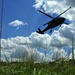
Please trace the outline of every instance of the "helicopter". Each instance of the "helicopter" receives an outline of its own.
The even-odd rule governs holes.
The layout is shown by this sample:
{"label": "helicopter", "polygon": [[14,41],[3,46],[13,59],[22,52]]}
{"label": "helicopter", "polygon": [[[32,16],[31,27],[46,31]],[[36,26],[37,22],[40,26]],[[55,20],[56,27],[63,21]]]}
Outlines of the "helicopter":
{"label": "helicopter", "polygon": [[67,9],[55,18],[40,10],[36,10],[43,14],[51,18],[52,18],[52,20],[44,24],[43,25],[43,26],[48,25],[45,29],[41,30],[39,27],[38,30],[35,31],[40,34],[44,34],[44,32],[50,29],[50,32],[52,32],[52,28],[54,28],[58,26],[59,24],[61,26],[63,23],[68,25],[69,24],[64,21],[67,20],[63,17],[60,17],[60,16],[71,8],[70,6],[68,9]]}

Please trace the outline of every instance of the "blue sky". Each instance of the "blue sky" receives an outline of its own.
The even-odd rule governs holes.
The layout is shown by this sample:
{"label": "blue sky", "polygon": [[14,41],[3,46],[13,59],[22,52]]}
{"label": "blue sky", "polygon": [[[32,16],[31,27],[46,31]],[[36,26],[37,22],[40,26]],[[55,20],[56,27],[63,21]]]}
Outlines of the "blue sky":
{"label": "blue sky", "polygon": [[[29,36],[31,33],[36,31],[38,27],[42,26],[43,27],[42,25],[50,20],[52,20],[46,16],[41,14],[38,12],[37,11],[33,6],[35,3],[35,1],[33,0],[32,1],[28,0],[18,0],[20,1],[16,0],[11,1],[13,0],[9,1],[11,0],[4,0],[4,7],[3,16],[3,20],[2,24],[3,22],[2,29],[2,38],[9,38],[7,37],[11,38],[9,37],[22,36]],[[9,23],[13,21],[15,21],[16,20],[23,21],[24,23],[28,23],[28,25],[21,26],[20,28],[16,29],[17,27],[10,26]]]}
{"label": "blue sky", "polygon": [[[11,1],[13,0],[9,1],[11,0],[4,0],[4,7],[3,18],[3,22],[2,29],[3,27],[2,35],[3,33],[2,37],[5,38],[19,36],[28,36],[33,30],[34,32],[34,28],[36,31],[36,25],[35,24],[37,20],[37,16],[38,17],[36,13],[37,13],[33,7],[32,7],[34,3],[34,1],[24,0],[18,0],[20,1],[16,0]],[[17,20],[22,21],[28,23],[28,26],[22,26],[20,29],[16,30],[16,27],[10,26],[9,25],[10,21],[11,22]]]}
{"label": "blue sky", "polygon": [[[4,6],[3,17],[3,21],[2,30],[3,28],[2,33],[2,37],[5,38],[19,36],[27,36],[31,34],[31,32],[35,31],[37,27],[35,26],[39,25],[37,23],[38,14],[34,8],[32,7],[34,3],[34,0],[33,1],[25,0],[18,0],[20,1],[16,0],[17,1],[13,0],[14,1],[10,0],[12,1],[8,0],[4,0]],[[16,31],[16,27],[10,26],[9,25],[10,21],[11,22],[15,20],[17,20],[22,21],[28,23],[28,26],[23,26],[17,30]]]}

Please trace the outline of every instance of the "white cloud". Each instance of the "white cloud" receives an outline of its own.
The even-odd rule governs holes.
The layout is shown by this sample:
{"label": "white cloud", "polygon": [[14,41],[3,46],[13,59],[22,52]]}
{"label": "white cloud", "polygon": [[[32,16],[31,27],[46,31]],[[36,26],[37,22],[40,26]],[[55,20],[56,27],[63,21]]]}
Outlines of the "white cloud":
{"label": "white cloud", "polygon": [[[37,53],[38,60],[39,58],[41,61],[43,56],[45,60],[45,58],[49,60],[46,61],[51,60],[49,61],[55,60],[55,59],[57,55],[57,59],[66,57],[66,53],[63,48],[66,47],[70,47],[71,49],[72,45],[72,37],[75,37],[75,23],[72,23],[68,25],[62,24],[62,25],[59,29],[54,31],[51,35],[51,36],[47,34],[42,35],[35,32],[34,32],[29,36],[27,37],[23,37],[19,36],[14,38],[10,38],[6,40],[7,39],[2,39],[2,47],[6,48],[9,47],[14,47],[15,53],[15,54],[14,56],[17,55],[16,53],[18,52],[19,53],[21,53],[21,54],[18,54],[20,55],[22,54],[23,53],[22,52],[20,52],[25,50],[26,53],[28,53],[28,58],[31,54],[35,56],[36,54],[34,53]],[[43,8],[45,12],[51,13],[56,12],[57,14],[61,13],[70,6],[71,5],[69,5],[67,0],[61,0],[63,1],[59,0],[36,0],[36,4],[33,6],[37,9],[40,8],[41,10],[41,6]],[[73,1],[71,4],[70,2],[72,1],[68,2],[72,5],[73,3],[73,8],[72,8],[64,14],[61,16],[65,16],[64,17],[68,18],[68,19],[73,21],[75,19],[75,15],[74,12],[75,14],[75,9]],[[38,48],[46,49],[51,50],[53,50],[53,48],[55,49],[50,56],[49,53],[46,57],[44,54],[45,53],[40,53],[38,50]],[[15,57],[14,59],[16,59]],[[74,40],[75,42],[75,39]]]}
{"label": "white cloud", "polygon": [[[70,52],[69,59],[72,59],[72,53],[71,54]],[[74,60],[75,58],[75,49],[74,51]]]}
{"label": "white cloud", "polygon": [[[68,0],[61,0],[63,1],[59,0],[42,0],[42,3],[41,0],[35,0],[36,3],[33,5],[36,9],[41,9],[42,6],[42,9],[46,12],[52,14],[50,13],[55,13],[59,14],[63,12],[65,10],[71,6],[72,8],[68,11],[61,16],[63,16],[68,19],[72,21],[75,19],[75,14],[74,16],[75,10],[75,2],[74,4],[75,1],[74,0],[70,1],[72,0],[66,1]],[[41,3],[41,5],[38,4]]]}
{"label": "white cloud", "polygon": [[[66,47],[71,47],[72,46],[72,39],[73,37],[75,38],[75,34],[74,33],[75,33],[75,29],[74,26],[71,24],[70,25],[62,25],[59,29],[58,31],[55,30],[54,32],[52,33],[52,35],[51,35],[51,44],[49,45],[56,46],[56,47],[60,47],[61,48],[61,47],[65,47],[66,46]],[[74,40],[75,40],[75,39]]]}
{"label": "white cloud", "polygon": [[40,8],[45,0],[35,0],[36,5],[32,5],[35,6],[33,7]]}
{"label": "white cloud", "polygon": [[57,48],[55,49],[54,49],[51,55],[52,60],[57,60],[62,58],[66,58],[66,54],[67,54],[64,49],[58,50]]}
{"label": "white cloud", "polygon": [[38,51],[38,49],[39,47],[43,49],[46,49],[51,50],[51,47],[49,47],[50,43],[50,36],[48,34],[42,35],[39,34],[35,32],[33,33],[28,37],[24,37],[18,36],[14,38],[4,39],[2,39],[2,51],[1,56],[2,54],[2,59],[5,60],[6,59],[5,56],[6,54],[6,56],[9,60],[13,59],[11,60],[17,59],[15,60],[19,60],[19,57],[22,61],[23,58],[26,60],[31,58],[31,56],[36,60],[37,58],[37,61],[52,61],[56,58],[52,56],[55,54],[55,53],[58,54],[56,53],[60,54],[56,56],[58,56],[57,59],[61,58],[66,56],[66,52],[62,50],[59,51],[56,47],[54,50],[56,51],[53,51],[51,55],[47,54],[46,53],[46,57],[45,54]]}
{"label": "white cloud", "polygon": [[[11,59],[14,60],[19,60],[20,57],[21,61],[25,59],[26,60],[30,60],[32,58],[36,60],[37,58],[37,61],[41,61],[39,62],[44,61],[44,59],[48,58],[46,57],[45,57],[44,53],[40,53],[37,49],[38,48],[34,48],[33,45],[30,45],[31,41],[30,42],[29,37],[23,37],[19,36],[21,37],[18,36],[14,38],[2,39],[1,45],[2,43],[2,49],[1,56],[3,61],[4,61],[8,59],[9,62]],[[27,44],[28,45],[24,44],[25,43],[29,43],[29,45]],[[22,44],[23,43],[23,46]],[[50,61],[50,60],[49,59],[49,61]]]}
{"label": "white cloud", "polygon": [[[75,31],[75,29],[73,29],[72,25],[73,27],[72,23],[70,27],[70,24],[69,27],[68,27],[65,25],[61,26],[58,31],[54,31],[51,36],[47,34],[42,35],[35,32],[34,32],[29,36],[28,37],[18,36],[14,38],[13,37],[11,38],[6,39],[2,39],[2,49],[3,47],[2,51],[3,49],[7,54],[7,51],[10,57],[11,53],[12,53],[14,57],[12,58],[14,59],[18,59],[19,56],[22,60],[23,56],[28,55],[27,56],[28,60],[32,54],[33,55],[35,60],[35,56],[36,57],[38,61],[44,61],[42,60],[49,61],[55,60],[56,55],[57,56],[57,60],[58,59],[66,57],[66,53],[63,48],[66,47],[72,47],[72,37],[68,37],[68,36],[72,35],[70,36],[74,36],[73,35]],[[51,55],[47,54],[45,57],[45,54],[38,51],[38,48],[42,48],[44,50],[53,50],[52,54]],[[26,53],[23,55],[24,51]],[[66,32],[66,34],[62,34],[64,33]],[[70,35],[68,33],[69,31]],[[67,29],[65,28],[67,27]],[[14,55],[13,53],[14,51]]]}
{"label": "white cloud", "polygon": [[16,20],[9,23],[9,25],[16,27],[18,28],[16,29],[19,29],[21,25],[22,26],[27,25],[29,24],[23,22],[23,21]]}
{"label": "white cloud", "polygon": [[[47,13],[53,14],[54,13],[58,14],[58,15],[64,11],[71,6],[72,8],[62,15],[60,15],[71,21],[72,23],[68,25],[62,24],[62,25],[59,29],[54,31],[50,37],[49,40],[51,41],[46,44],[47,45],[48,43],[48,49],[50,45],[50,47],[52,47],[56,48],[61,52],[59,49],[60,48],[66,47],[70,47],[71,49],[72,45],[72,38],[74,37],[75,38],[75,22],[73,22],[75,18],[75,1],[73,0],[68,0],[70,1],[66,0],[44,0],[41,2],[41,0],[35,0],[35,2],[36,2],[33,6],[37,9],[43,10],[42,9]],[[40,6],[39,3],[41,3],[41,4]],[[75,39],[73,40],[75,41]]]}
{"label": "white cloud", "polygon": [[45,49],[46,47],[46,49],[49,48],[50,40],[50,36],[48,34],[42,35],[35,32],[33,33],[29,36],[29,37],[32,42],[32,44],[36,47],[40,47]]}

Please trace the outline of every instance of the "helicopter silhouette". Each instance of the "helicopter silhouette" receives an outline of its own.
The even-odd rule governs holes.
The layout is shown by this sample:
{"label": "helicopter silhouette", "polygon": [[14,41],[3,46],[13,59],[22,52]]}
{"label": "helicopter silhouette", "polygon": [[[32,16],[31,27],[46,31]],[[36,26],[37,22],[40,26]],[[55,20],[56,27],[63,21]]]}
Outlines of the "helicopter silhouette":
{"label": "helicopter silhouette", "polygon": [[40,10],[36,10],[43,14],[51,18],[52,18],[52,20],[42,25],[44,26],[48,24],[48,25],[45,29],[41,30],[40,29],[39,27],[38,30],[35,31],[40,34],[44,34],[44,32],[50,29],[50,32],[52,32],[52,28],[54,28],[59,25],[61,26],[63,23],[68,25],[69,24],[64,21],[67,20],[63,17],[60,17],[60,16],[71,8],[70,6],[68,9],[67,9],[55,18]]}

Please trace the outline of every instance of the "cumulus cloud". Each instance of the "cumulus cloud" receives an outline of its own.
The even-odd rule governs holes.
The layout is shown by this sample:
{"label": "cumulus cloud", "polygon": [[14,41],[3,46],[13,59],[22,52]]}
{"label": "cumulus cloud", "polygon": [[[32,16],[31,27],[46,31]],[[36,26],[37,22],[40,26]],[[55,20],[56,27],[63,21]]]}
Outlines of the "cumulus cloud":
{"label": "cumulus cloud", "polygon": [[[56,31],[56,29],[52,34],[52,35],[45,34],[43,35],[39,34],[35,32],[34,32],[29,36],[27,37],[19,36],[12,38],[14,37],[6,39],[2,39],[2,49],[5,53],[7,57],[12,56],[14,57],[12,58],[17,60],[19,56],[22,60],[25,56],[27,59],[30,59],[32,55],[35,60],[37,58],[38,61],[44,61],[42,60],[49,61],[53,61],[53,60],[62,58],[66,57],[66,53],[64,49],[64,47],[70,47],[71,49],[72,45],[72,36],[74,36],[75,30],[75,29],[71,23],[70,25],[66,26],[68,25],[63,25],[59,28],[60,29]],[[49,54],[45,55],[45,54],[38,51],[38,48],[42,48],[44,50],[52,50],[52,52],[49,56]],[[3,54],[2,52],[2,55],[4,58]],[[75,42],[75,39],[74,40]]]}
{"label": "cumulus cloud", "polygon": [[[72,53],[71,54],[70,52],[69,59],[72,59]],[[75,49],[74,51],[74,60],[75,58]]]}
{"label": "cumulus cloud", "polygon": [[57,60],[62,58],[66,58],[66,54],[67,54],[64,49],[58,50],[57,48],[55,49],[54,49],[51,55],[52,60]]}
{"label": "cumulus cloud", "polygon": [[[60,48],[66,47],[70,47],[71,49],[72,45],[72,40],[74,36],[74,42],[75,40],[75,22],[73,22],[75,18],[75,1],[73,0],[68,0],[70,1],[66,0],[61,0],[63,1],[59,0],[42,0],[42,3],[41,0],[35,0],[36,3],[32,6],[35,7],[37,9],[39,9],[43,11],[52,15],[54,13],[58,14],[58,15],[67,9],[67,8],[72,7],[71,9],[66,12],[62,15],[61,16],[66,18],[67,19],[72,22],[72,23],[68,25],[62,24],[62,25],[59,29],[54,31],[50,37],[50,39],[49,37],[50,43],[48,44],[48,48],[51,47],[55,47],[59,49]],[[41,3],[41,5],[38,4]]]}
{"label": "cumulus cloud", "polygon": [[[72,24],[68,25],[62,25],[59,29],[58,31],[54,31],[52,35],[51,36],[51,43],[52,41],[51,45],[53,45],[57,47],[61,47],[59,48],[66,46],[67,47],[71,47],[72,45],[72,38],[74,37],[75,38],[75,30],[74,25],[72,28]],[[75,40],[75,39],[74,39],[74,40]]]}
{"label": "cumulus cloud", "polygon": [[42,35],[39,34],[35,32],[33,33],[28,37],[26,37],[18,36],[14,38],[2,39],[2,54],[1,54],[4,61],[5,58],[3,57],[7,57],[10,61],[11,59],[14,60],[14,59],[17,60],[20,58],[22,61],[23,59],[28,60],[29,58],[29,61],[31,57],[32,58],[35,60],[37,59],[37,61],[51,61],[55,60],[54,54],[56,53],[58,57],[56,58],[58,59],[64,57],[62,58],[66,57],[66,52],[62,50],[60,50],[57,48],[54,49],[55,51],[54,50],[50,56],[47,52],[46,56],[45,54],[38,51],[38,48],[42,48],[44,50],[48,50],[46,49],[51,50],[52,50],[51,46],[50,45],[50,40],[51,40],[49,35],[48,34]]}
{"label": "cumulus cloud", "polygon": [[[38,60],[42,60],[42,58],[48,61],[48,60],[51,61],[56,59],[57,56],[57,60],[58,59],[66,57],[66,53],[64,49],[64,47],[70,47],[71,49],[72,45],[72,40],[73,36],[75,38],[75,22],[72,22],[72,23],[68,25],[62,24],[62,25],[59,29],[54,31],[51,35],[47,34],[42,35],[35,32],[33,32],[30,36],[26,37],[16,36],[18,37],[6,39],[2,39],[2,48],[14,48],[14,49],[11,50],[15,52],[14,56],[16,56],[12,58],[17,59],[15,58],[19,59],[16,57],[19,55],[22,59],[22,52],[23,54],[25,50],[25,54],[26,53],[28,57],[27,57],[28,59],[31,55],[35,55],[33,56],[37,55],[36,58],[37,56]],[[60,1],[62,0],[35,0],[36,2],[37,3],[33,6],[37,9],[41,9],[42,8],[45,12],[50,13],[55,13],[59,14],[69,7],[72,6],[74,6],[71,9],[64,14],[61,16],[63,16],[72,21],[75,19],[75,14],[74,16],[75,10],[75,9],[74,5],[73,0],[72,1],[70,0],[71,1],[64,0]],[[41,48],[47,50],[52,50],[52,54],[50,56],[49,54],[45,55],[45,54],[38,51],[38,48]],[[10,50],[10,49],[9,50],[9,51],[6,50],[8,49],[2,49],[5,50],[7,52],[9,52],[7,54],[11,53]],[[19,54],[17,55],[17,52]],[[73,40],[75,41],[75,39]]]}
{"label": "cumulus cloud", "polygon": [[[32,44],[36,47],[40,47],[45,49],[46,47],[46,49],[49,48],[50,40],[50,36],[48,34],[42,35],[35,32],[33,33],[29,36],[29,37],[32,42]],[[42,40],[42,41],[41,42],[41,40]]]}
{"label": "cumulus cloud", "polygon": [[[68,47],[72,47],[72,38],[74,37],[75,38],[75,29],[74,24],[67,25],[63,24],[59,29],[60,30],[55,30],[51,35],[51,36],[47,34],[42,35],[35,32],[30,35],[29,37],[31,41],[34,46],[39,47],[46,49],[51,49],[52,47],[61,48]],[[75,39],[73,40],[75,41]]]}
{"label": "cumulus cloud", "polygon": [[[72,8],[68,11],[61,16],[63,16],[68,19],[72,21],[73,19],[74,21],[75,15],[74,16],[75,11],[75,4],[74,6],[75,2],[74,4],[75,1],[74,0],[70,1],[72,0],[67,1],[69,0],[61,0],[63,1],[59,0],[42,0],[42,3],[41,0],[35,0],[36,3],[33,5],[36,9],[41,9],[42,8],[46,13],[50,13],[50,14],[54,13],[59,14],[63,12],[65,10],[71,6]],[[41,3],[41,5],[38,4]]]}
{"label": "cumulus cloud", "polygon": [[[14,38],[2,39],[1,45],[2,43],[1,57],[3,61],[11,61],[11,60],[15,61],[16,59],[16,61],[21,60],[22,61],[23,60],[27,61],[25,60],[35,60],[40,61],[40,62],[45,60],[45,59],[49,57],[45,57],[45,54],[38,51],[37,48],[34,48],[33,45],[31,45],[30,46],[31,40],[29,40],[29,37],[24,37],[18,36]],[[29,44],[29,45],[27,44],[28,42]],[[47,61],[48,61],[48,60],[47,59]],[[49,61],[50,61],[50,60],[49,59]]]}
{"label": "cumulus cloud", "polygon": [[45,0],[35,0],[36,5],[32,5],[35,6],[33,7],[40,8]]}
{"label": "cumulus cloud", "polygon": [[23,22],[23,21],[16,20],[9,23],[9,25],[16,27],[18,28],[16,29],[19,29],[21,25],[22,26],[27,25],[29,24]]}
{"label": "cumulus cloud", "polygon": [[75,0],[70,0],[68,1],[69,0],[66,1],[69,6],[70,3],[72,7],[75,7]]}

